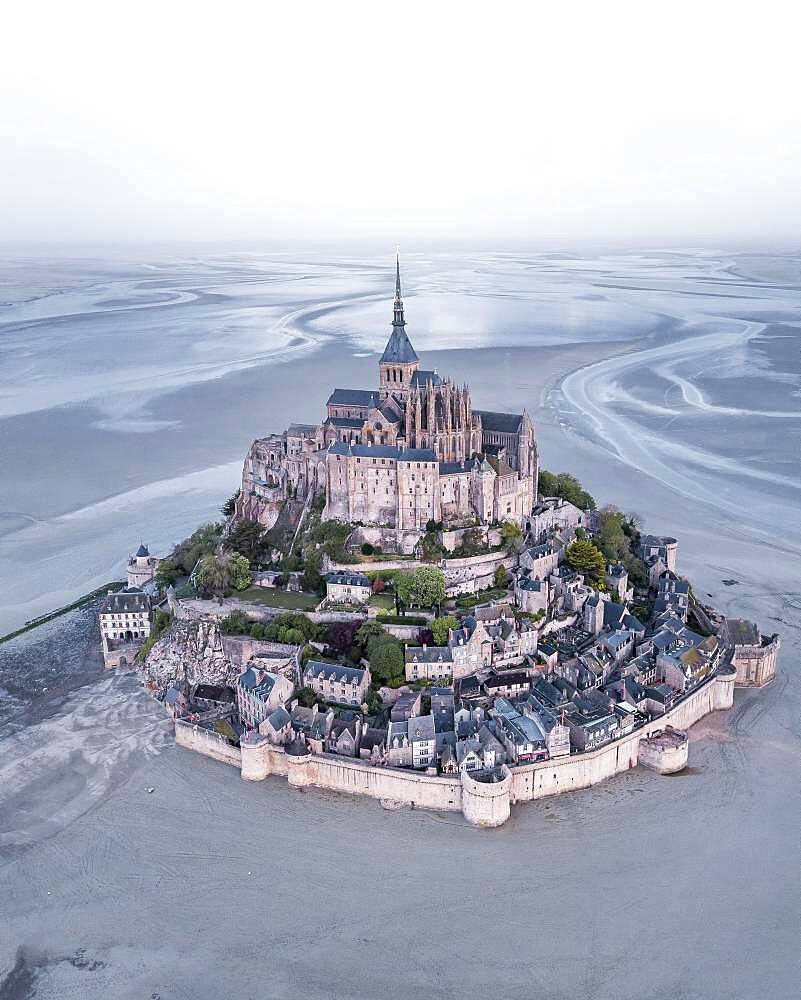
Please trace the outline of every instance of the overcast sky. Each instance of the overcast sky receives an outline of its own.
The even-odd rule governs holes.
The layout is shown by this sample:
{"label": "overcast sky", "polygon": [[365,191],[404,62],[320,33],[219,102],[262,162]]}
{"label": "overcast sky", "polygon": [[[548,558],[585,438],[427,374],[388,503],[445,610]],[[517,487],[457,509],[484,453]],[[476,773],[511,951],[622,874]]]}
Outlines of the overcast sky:
{"label": "overcast sky", "polygon": [[435,239],[549,239],[796,241],[801,230],[801,87],[798,65],[799,17],[790,3],[542,3],[388,2],[263,3],[16,3],[4,12],[0,88],[0,239],[63,240],[375,238],[391,243]]}

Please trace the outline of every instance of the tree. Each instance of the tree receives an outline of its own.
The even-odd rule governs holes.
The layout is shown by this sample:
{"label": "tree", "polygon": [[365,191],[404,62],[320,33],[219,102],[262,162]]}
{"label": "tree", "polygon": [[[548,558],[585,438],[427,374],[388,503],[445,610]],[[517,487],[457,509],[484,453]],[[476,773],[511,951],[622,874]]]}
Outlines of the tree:
{"label": "tree", "polygon": [[579,481],[573,475],[566,473],[554,474],[542,468],[539,473],[538,491],[541,496],[559,497],[573,504],[583,510],[595,509],[596,505],[594,499],[588,492],[584,490]]}
{"label": "tree", "polygon": [[494,576],[494,582],[496,587],[503,588],[507,586],[508,574],[506,569],[503,565],[499,565],[496,570]]}
{"label": "tree", "polygon": [[318,704],[319,697],[313,688],[307,687],[302,687],[296,692],[294,697],[297,699],[299,705],[306,708],[312,708],[317,702]]}
{"label": "tree", "polygon": [[240,610],[234,610],[220,620],[220,629],[223,634],[230,635],[245,635],[250,634],[253,624],[252,620],[247,614]]}
{"label": "tree", "polygon": [[241,490],[237,489],[235,493],[227,500],[225,502],[220,509],[222,514],[227,518],[230,518],[234,513],[237,499],[240,496]]}
{"label": "tree", "polygon": [[194,578],[195,585],[200,596],[206,598],[215,596],[222,597],[230,588],[230,583],[225,563],[212,553],[202,556],[195,571]]}
{"label": "tree", "polygon": [[430,566],[421,566],[411,572],[398,571],[395,575],[395,590],[400,600],[404,606],[416,605],[428,607],[441,604],[445,597],[444,575],[438,568]]}
{"label": "tree", "polygon": [[340,655],[344,654],[354,645],[359,628],[359,622],[347,621],[349,622],[336,622],[328,625],[325,634],[325,640],[328,645]]}
{"label": "tree", "polygon": [[621,559],[629,577],[629,583],[635,587],[643,587],[647,586],[649,581],[647,569],[642,559],[632,553],[628,553]]}
{"label": "tree", "polygon": [[355,637],[355,641],[366,651],[371,641],[384,636],[388,634],[384,628],[378,623],[374,621],[367,621],[358,628]]}
{"label": "tree", "polygon": [[598,546],[609,561],[616,561],[624,555],[629,552],[629,542],[623,527],[625,520],[623,513],[611,506],[607,506],[599,514],[599,524]]}
{"label": "tree", "polygon": [[227,562],[227,572],[229,576],[230,586],[237,591],[242,591],[249,587],[252,581],[249,562],[245,556],[237,553],[232,553],[227,556],[223,556],[222,559]]}
{"label": "tree", "polygon": [[257,522],[246,520],[241,520],[235,526],[223,543],[225,549],[243,555],[248,561],[251,566],[255,566],[263,560],[267,553],[268,547],[266,536],[266,530]]}
{"label": "tree", "polygon": [[252,580],[247,559],[237,553],[226,553],[221,556],[210,553],[201,558],[195,573],[194,582],[201,597],[223,597],[232,590],[242,590],[247,588]]}
{"label": "tree", "polygon": [[566,557],[568,562],[572,568],[594,582],[603,579],[605,570],[605,563],[604,556],[590,540],[577,539],[567,548]]}
{"label": "tree", "polygon": [[373,555],[374,551],[374,546],[368,542],[364,542],[361,546],[361,553],[366,556]]}
{"label": "tree", "polygon": [[369,656],[370,670],[373,677],[378,682],[387,683],[391,680],[402,677],[404,673],[404,657],[403,648],[400,642],[390,635],[385,635],[384,637],[375,639],[369,646]]}
{"label": "tree", "polygon": [[500,532],[502,539],[505,544],[509,544],[522,537],[522,529],[514,522],[506,520],[502,524],[500,528]]}
{"label": "tree", "polygon": [[433,619],[431,626],[431,630],[433,637],[434,643],[439,646],[443,646],[447,643],[449,630],[457,628],[459,624],[455,617],[448,615]]}
{"label": "tree", "polygon": [[177,570],[171,559],[165,558],[160,561],[155,574],[155,582],[162,590],[175,584],[178,574]]}

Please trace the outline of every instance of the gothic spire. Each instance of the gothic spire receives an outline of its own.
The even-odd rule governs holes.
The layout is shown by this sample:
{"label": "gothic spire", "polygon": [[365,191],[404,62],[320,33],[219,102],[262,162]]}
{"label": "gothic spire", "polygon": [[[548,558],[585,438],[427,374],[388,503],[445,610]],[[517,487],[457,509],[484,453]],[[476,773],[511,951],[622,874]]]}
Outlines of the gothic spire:
{"label": "gothic spire", "polygon": [[394,309],[393,326],[405,327],[405,322],[401,289],[400,269],[399,260],[399,246],[396,251],[396,287],[394,303]]}
{"label": "gothic spire", "polygon": [[418,358],[405,331],[405,323],[403,303],[401,295],[401,287],[398,249],[396,256],[396,289],[393,314],[392,332],[381,359],[382,363],[410,364],[418,362]]}

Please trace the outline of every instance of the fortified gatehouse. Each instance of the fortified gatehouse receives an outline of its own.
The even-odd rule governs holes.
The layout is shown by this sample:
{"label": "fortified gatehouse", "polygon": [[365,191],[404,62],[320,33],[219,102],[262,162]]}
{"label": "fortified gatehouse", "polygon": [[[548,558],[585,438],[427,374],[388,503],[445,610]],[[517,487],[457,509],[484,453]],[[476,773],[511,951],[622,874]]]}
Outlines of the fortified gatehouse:
{"label": "fortified gatehouse", "polygon": [[320,425],[292,425],[283,433],[255,440],[245,461],[237,515],[272,527],[288,497],[303,499],[311,493],[325,493],[324,518],[364,522],[394,532],[396,541],[420,534],[429,520],[442,521],[447,528],[509,520],[523,525],[529,517],[537,494],[538,459],[535,429],[529,415],[474,410],[468,385],[457,385],[433,370],[424,370],[407,334],[398,259],[391,334],[379,362],[377,389],[335,388],[327,402],[327,416]]}

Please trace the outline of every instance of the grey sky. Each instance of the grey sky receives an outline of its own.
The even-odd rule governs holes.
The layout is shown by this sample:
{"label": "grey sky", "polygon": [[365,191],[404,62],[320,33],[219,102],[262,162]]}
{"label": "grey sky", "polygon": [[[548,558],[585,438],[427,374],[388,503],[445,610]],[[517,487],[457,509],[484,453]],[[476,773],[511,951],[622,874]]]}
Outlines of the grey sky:
{"label": "grey sky", "polygon": [[562,4],[414,3],[196,4],[17,4],[4,14],[4,53],[0,69],[0,240],[376,238],[405,241],[430,238],[703,240],[711,238],[796,239],[801,227],[801,127],[796,50],[800,24],[796,6],[776,3]]}

